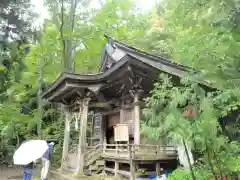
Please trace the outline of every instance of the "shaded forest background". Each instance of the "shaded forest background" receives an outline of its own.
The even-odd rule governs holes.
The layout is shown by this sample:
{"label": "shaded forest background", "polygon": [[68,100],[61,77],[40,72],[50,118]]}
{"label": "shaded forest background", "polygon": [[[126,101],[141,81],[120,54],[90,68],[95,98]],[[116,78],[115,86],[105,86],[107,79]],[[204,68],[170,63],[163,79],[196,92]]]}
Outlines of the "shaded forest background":
{"label": "shaded forest background", "polygon": [[[61,154],[61,143],[63,139],[63,114],[60,106],[53,104],[49,104],[41,99],[41,93],[46,88],[57,78],[62,71],[89,73],[97,72],[104,46],[106,42],[105,34],[132,45],[137,48],[194,68],[200,72],[184,79],[182,86],[170,91],[171,84],[167,77],[161,77],[150,97],[146,101],[146,123],[142,125],[143,133],[152,138],[158,139],[163,137],[174,141],[185,140],[198,154],[197,158],[200,163],[194,167],[195,175],[188,172],[177,171],[173,178],[180,179],[185,179],[204,174],[213,174],[217,175],[230,174],[240,170],[239,151],[239,134],[240,126],[238,112],[240,101],[240,51],[240,2],[236,0],[165,0],[160,2],[156,1],[155,6],[147,12],[136,8],[136,1],[126,0],[112,0],[100,1],[100,8],[94,9],[87,0],[45,0],[45,6],[50,14],[50,18],[44,21],[43,26],[36,26],[38,15],[34,13],[29,0],[5,0],[0,2],[0,113],[0,122],[1,144],[0,151],[7,162],[11,162],[13,150],[24,140],[37,138],[56,139],[60,142],[54,157],[57,163]],[[180,111],[177,105],[187,101],[192,101],[191,105],[200,107],[201,111],[194,121],[199,123],[190,123],[188,118],[178,119]],[[214,94],[207,94],[194,82],[203,80],[219,90]],[[159,100],[168,94],[172,94],[172,103],[164,109],[164,116],[154,109],[164,104]],[[164,124],[164,129],[156,128],[159,123]],[[191,129],[186,134],[181,131],[185,128]],[[173,126],[177,119],[180,123],[178,127]],[[154,117],[148,117],[149,112],[153,112]],[[210,137],[205,137],[208,133],[212,133]],[[163,121],[158,119],[165,119],[169,121]],[[190,94],[184,94],[185,90]]]}

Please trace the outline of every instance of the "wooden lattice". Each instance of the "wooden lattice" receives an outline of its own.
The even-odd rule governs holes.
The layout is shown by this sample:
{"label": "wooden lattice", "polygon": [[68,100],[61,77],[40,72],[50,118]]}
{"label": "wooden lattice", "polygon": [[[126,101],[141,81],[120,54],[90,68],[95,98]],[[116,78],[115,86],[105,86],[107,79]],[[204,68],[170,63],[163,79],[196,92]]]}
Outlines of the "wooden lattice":
{"label": "wooden lattice", "polygon": [[128,125],[129,133],[131,135],[133,135],[134,130],[133,126],[134,128],[133,123],[134,123],[133,120],[133,110],[131,109],[126,109],[125,108],[124,113],[123,123]]}
{"label": "wooden lattice", "polygon": [[100,136],[101,130],[100,132],[101,128],[102,114],[96,113],[93,118],[93,136],[96,137],[100,137]]}

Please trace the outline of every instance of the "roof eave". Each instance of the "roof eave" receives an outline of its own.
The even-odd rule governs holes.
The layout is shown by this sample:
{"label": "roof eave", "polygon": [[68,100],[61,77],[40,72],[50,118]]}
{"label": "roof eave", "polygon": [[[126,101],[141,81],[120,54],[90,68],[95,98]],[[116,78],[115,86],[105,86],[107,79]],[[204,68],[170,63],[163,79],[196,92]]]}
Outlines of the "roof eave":
{"label": "roof eave", "polygon": [[67,73],[65,72],[60,75],[58,79],[54,82],[52,86],[44,92],[43,91],[42,97],[43,99],[47,99],[48,100],[51,96],[52,92],[55,90],[64,83],[67,79],[77,81],[81,82],[79,83],[86,82],[97,83],[105,81],[111,75],[121,67],[129,61],[127,60],[129,59],[125,58],[115,64],[113,67],[102,73],[89,75],[83,75],[75,73]]}

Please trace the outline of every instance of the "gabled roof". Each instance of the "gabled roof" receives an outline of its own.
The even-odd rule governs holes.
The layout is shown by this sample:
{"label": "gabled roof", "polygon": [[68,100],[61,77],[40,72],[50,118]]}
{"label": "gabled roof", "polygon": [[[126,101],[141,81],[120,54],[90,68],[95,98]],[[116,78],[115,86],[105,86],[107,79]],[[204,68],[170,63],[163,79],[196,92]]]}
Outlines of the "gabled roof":
{"label": "gabled roof", "polygon": [[[135,73],[147,77],[152,80],[156,80],[159,73],[163,72],[180,78],[189,75],[193,75],[199,72],[195,69],[176,63],[171,60],[158,56],[153,55],[137,49],[133,47],[123,43],[105,35],[109,40],[107,44],[105,45],[101,61],[100,72],[95,74],[90,74],[86,75],[75,73],[62,73],[58,79],[52,84],[52,86],[43,93],[43,98],[53,102],[59,102],[63,95],[66,96],[69,94],[68,97],[80,89],[88,89],[96,85],[101,85],[101,89],[111,81],[113,82],[120,78],[129,67],[133,67]],[[198,82],[205,86],[211,87],[209,83],[205,82]]]}
{"label": "gabled roof", "polygon": [[[154,55],[135,48],[120,41],[113,39],[113,38],[106,35],[105,36],[107,39],[108,37],[108,43],[107,45],[114,49],[116,53],[116,51],[124,52],[126,56],[127,55],[130,56],[138,60],[153,66],[160,69],[160,70],[167,71],[165,72],[175,75],[179,75],[173,72],[169,72],[168,69],[173,70],[174,68],[177,72],[180,71],[190,73],[196,73],[198,72],[196,69],[185,66],[175,62],[172,60],[164,58],[163,57]],[[102,56],[100,68],[100,72],[102,72],[106,70],[106,66],[107,60],[106,56],[112,56],[107,50],[105,44],[105,50]]]}

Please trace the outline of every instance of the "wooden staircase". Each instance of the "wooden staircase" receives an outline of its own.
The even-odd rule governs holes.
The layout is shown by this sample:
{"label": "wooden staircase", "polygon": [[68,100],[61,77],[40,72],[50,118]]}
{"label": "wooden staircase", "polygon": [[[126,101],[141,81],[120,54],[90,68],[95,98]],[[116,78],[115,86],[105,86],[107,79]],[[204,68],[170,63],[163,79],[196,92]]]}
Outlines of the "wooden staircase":
{"label": "wooden staircase", "polygon": [[102,146],[100,144],[93,147],[84,154],[84,163],[85,161],[84,169],[88,170],[89,174],[92,175],[99,174],[104,168],[104,160],[102,158]]}

